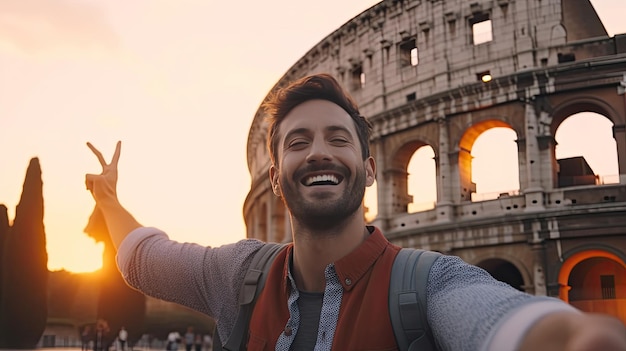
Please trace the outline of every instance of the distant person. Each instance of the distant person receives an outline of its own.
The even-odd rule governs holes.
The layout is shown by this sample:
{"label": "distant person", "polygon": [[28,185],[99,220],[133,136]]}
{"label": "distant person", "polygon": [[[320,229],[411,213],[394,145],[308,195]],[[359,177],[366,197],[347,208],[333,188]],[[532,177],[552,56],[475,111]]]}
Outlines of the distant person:
{"label": "distant person", "polygon": [[[374,184],[377,166],[368,149],[372,125],[360,113],[355,103],[331,75],[317,74],[296,81],[272,94],[264,104],[268,116],[269,179],[273,193],[281,198],[289,212],[293,240],[276,257],[269,271],[264,289],[259,295],[244,340],[250,350],[398,350],[388,306],[388,289],[392,264],[400,248],[390,243],[379,228],[365,224],[363,204],[365,188]],[[626,329],[620,321],[610,316],[582,312],[556,298],[526,294],[493,278],[489,273],[454,256],[442,255],[433,263],[427,283],[427,319],[437,347],[442,350],[527,350],[626,351]],[[219,340],[227,341],[237,317],[238,300],[245,274],[253,256],[265,244],[258,240],[248,239],[215,248],[173,241],[160,229],[142,226],[120,203],[117,192],[118,168],[121,146],[118,141],[111,163],[107,163],[101,153],[89,143],[103,168],[101,174],[87,174],[86,184],[104,218],[117,252],[117,264],[128,284],[151,296],[184,305],[216,318]],[[227,182],[231,168],[217,163],[214,168]],[[225,138],[224,149],[206,151],[223,153],[234,147]],[[207,214],[206,223],[223,220]],[[155,172],[169,164],[156,164]],[[211,232],[215,237],[224,233]],[[219,194],[212,201],[219,202]]]}
{"label": "distant person", "polygon": [[166,347],[166,350],[170,351],[174,351],[178,350],[180,342],[181,342],[181,337],[178,331],[173,331],[168,334],[168,335]]}
{"label": "distant person", "polygon": [[122,326],[118,334],[118,339],[121,351],[125,351],[126,349],[128,333],[124,326]]}
{"label": "distant person", "polygon": [[183,337],[183,341],[185,346],[185,350],[188,351],[192,351],[195,339],[195,334],[193,328],[194,327],[189,326],[186,331]]}
{"label": "distant person", "polygon": [[196,333],[194,337],[194,351],[202,351],[203,343],[203,338],[201,333]]}
{"label": "distant person", "polygon": [[85,351],[89,350],[91,338],[91,326],[89,325],[85,325],[81,333],[81,351]]}
{"label": "distant person", "polygon": [[110,328],[109,327],[108,322],[100,318],[96,323],[96,328],[94,338],[94,351],[107,351],[109,348],[108,342],[109,343],[108,337],[110,332]]}

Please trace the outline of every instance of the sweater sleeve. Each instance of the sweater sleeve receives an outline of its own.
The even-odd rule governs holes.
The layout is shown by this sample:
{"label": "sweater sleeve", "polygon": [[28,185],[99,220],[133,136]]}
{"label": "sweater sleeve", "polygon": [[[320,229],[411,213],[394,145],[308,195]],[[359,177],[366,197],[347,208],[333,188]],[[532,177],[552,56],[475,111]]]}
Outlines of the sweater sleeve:
{"label": "sweater sleeve", "polygon": [[253,239],[246,239],[230,244],[214,248],[202,246],[194,243],[182,243],[170,240],[164,232],[156,228],[142,227],[131,232],[120,245],[117,255],[118,268],[129,285],[147,295],[160,299],[177,303],[208,315],[216,319],[222,340],[226,340],[231,331],[237,316],[239,295],[244,275],[250,264],[253,255],[264,243]]}
{"label": "sweater sleeve", "polygon": [[559,299],[542,296],[534,296],[520,291],[507,284],[494,279],[488,272],[476,266],[470,265],[457,257],[444,255],[437,259],[430,272],[427,290],[427,316],[436,341],[442,350],[496,350],[501,351],[516,350],[529,327],[538,319],[553,311],[577,311],[572,307]]}

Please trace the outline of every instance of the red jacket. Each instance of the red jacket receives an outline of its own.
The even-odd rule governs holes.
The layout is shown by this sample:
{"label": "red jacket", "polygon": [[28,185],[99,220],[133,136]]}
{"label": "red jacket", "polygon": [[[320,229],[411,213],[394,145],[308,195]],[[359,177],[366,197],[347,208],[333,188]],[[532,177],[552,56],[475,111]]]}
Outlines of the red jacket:
{"label": "red jacket", "polygon": [[[388,242],[379,229],[375,228],[374,232],[355,250],[335,263],[335,269],[344,290],[332,350],[398,350],[390,319],[388,305],[388,297],[390,274],[394,259],[400,248]],[[273,351],[277,340],[283,331],[289,319],[287,301],[291,290],[287,274],[289,258],[293,249],[292,245],[278,254],[270,269],[265,286],[257,301],[251,319],[249,329],[250,333],[247,349],[251,351],[264,350]]]}

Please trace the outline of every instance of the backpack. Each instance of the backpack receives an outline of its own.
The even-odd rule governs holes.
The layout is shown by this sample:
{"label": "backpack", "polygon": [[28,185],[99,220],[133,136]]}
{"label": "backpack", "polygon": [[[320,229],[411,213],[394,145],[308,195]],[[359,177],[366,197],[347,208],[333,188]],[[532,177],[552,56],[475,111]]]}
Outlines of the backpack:
{"label": "backpack", "polygon": [[[432,264],[441,254],[436,252],[417,249],[402,248],[396,257],[392,267],[389,291],[389,311],[392,325],[399,350],[404,351],[435,351],[437,348],[426,318],[426,285]],[[229,338],[223,347],[216,330],[214,338],[214,351],[237,351],[245,349],[244,341],[248,331],[248,326],[257,297],[263,289],[267,273],[276,256],[286,244],[266,243],[254,256],[250,266],[244,278],[239,300],[240,307],[237,320]]]}

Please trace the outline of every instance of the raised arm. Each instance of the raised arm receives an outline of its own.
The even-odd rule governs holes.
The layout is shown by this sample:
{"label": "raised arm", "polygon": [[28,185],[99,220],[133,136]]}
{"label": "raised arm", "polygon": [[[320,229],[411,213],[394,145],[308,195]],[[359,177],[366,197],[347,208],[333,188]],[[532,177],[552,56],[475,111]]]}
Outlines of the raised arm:
{"label": "raised arm", "polygon": [[626,351],[626,328],[620,320],[611,316],[587,313],[565,313],[550,314],[543,318],[531,328],[521,344],[520,351],[535,351],[540,350],[563,351]]}
{"label": "raised arm", "polygon": [[96,202],[96,206],[91,220],[99,215],[99,210],[105,222],[112,241],[117,249],[125,237],[133,230],[142,226],[119,202],[116,189],[118,176],[118,171],[117,167],[121,150],[121,141],[118,141],[114,154],[110,163],[106,162],[100,151],[95,148],[89,141],[87,145],[97,157],[102,167],[102,174],[86,174],[86,187],[91,193]]}

